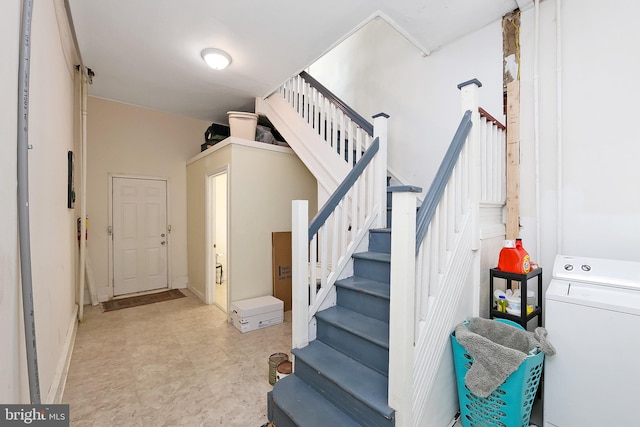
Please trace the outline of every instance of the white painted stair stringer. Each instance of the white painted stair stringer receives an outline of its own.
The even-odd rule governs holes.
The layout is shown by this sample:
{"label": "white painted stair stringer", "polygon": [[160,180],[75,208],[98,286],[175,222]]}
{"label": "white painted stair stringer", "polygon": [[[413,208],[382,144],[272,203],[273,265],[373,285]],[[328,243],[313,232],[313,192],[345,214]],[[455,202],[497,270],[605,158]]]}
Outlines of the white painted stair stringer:
{"label": "white painted stair stringer", "polygon": [[426,405],[426,401],[434,387],[439,366],[444,352],[448,346],[450,333],[455,319],[455,308],[462,297],[468,275],[475,265],[474,258],[479,254],[471,248],[472,225],[470,216],[467,216],[462,229],[458,236],[455,247],[449,258],[450,261],[443,276],[439,296],[430,298],[426,319],[419,321],[414,361],[414,380],[413,407],[414,423],[423,418]]}
{"label": "white painted stair stringer", "polygon": [[264,99],[256,98],[256,113],[266,116],[285,139],[301,160],[317,180],[319,185],[326,190],[328,194],[332,194],[351,169],[345,160],[329,147],[325,141],[298,115],[279,93],[275,93]]}

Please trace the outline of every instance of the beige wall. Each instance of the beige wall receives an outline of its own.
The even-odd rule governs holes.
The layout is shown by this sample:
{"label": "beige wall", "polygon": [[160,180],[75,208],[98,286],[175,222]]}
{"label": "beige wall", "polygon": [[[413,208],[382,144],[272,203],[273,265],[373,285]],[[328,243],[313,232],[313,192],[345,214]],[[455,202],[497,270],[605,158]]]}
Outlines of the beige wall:
{"label": "beige wall", "polygon": [[[75,239],[75,211],[66,207],[67,151],[74,150],[74,96],[75,88],[73,44],[70,37],[61,0],[34,2],[32,22],[30,72],[29,142],[33,147],[29,152],[29,199],[33,293],[41,402],[50,402],[55,392],[68,349],[68,333],[74,329],[76,248]],[[2,369],[0,373],[0,403],[27,403],[29,399],[23,331],[17,246],[16,189],[16,153],[18,57],[18,48],[21,2],[16,0],[3,1],[0,7],[0,53],[3,59],[0,63],[0,123],[3,156],[0,162],[2,206],[0,210],[0,223],[4,230],[0,239],[0,331]]]}
{"label": "beige wall", "polygon": [[101,99],[90,97],[88,104],[88,170],[87,187],[88,191],[87,212],[89,219],[89,251],[94,271],[99,300],[104,300],[113,295],[113,288],[109,282],[109,272],[108,197],[109,174],[149,177],[162,177],[168,179],[168,221],[172,228],[169,238],[170,279],[172,287],[185,287],[187,283],[187,253],[186,180],[186,160],[198,153],[203,139],[203,135],[210,123],[203,121]]}
{"label": "beige wall", "polygon": [[41,392],[43,397],[49,394],[49,387],[53,385],[67,333],[73,322],[73,310],[75,305],[76,231],[75,223],[76,211],[67,208],[67,152],[74,149],[74,110],[75,78],[72,40],[68,31],[60,31],[57,19],[65,16],[63,9],[54,7],[53,2],[34,2],[31,67],[30,142],[34,147],[29,153],[30,186],[31,234],[34,292]]}
{"label": "beige wall", "polygon": [[203,233],[205,226],[204,198],[206,176],[229,164],[230,207],[229,224],[229,272],[230,302],[272,294],[272,275],[271,232],[291,230],[291,201],[297,199],[309,200],[311,217],[317,210],[317,182],[291,149],[232,138],[228,138],[211,154],[194,160],[188,167],[189,207],[189,275],[190,285],[205,295],[205,237]]}
{"label": "beige wall", "polygon": [[[188,235],[188,267],[189,287],[195,290],[195,293],[202,297],[206,295],[205,289],[206,271],[206,238],[205,234],[206,224],[205,216],[206,204],[206,185],[207,176],[217,173],[231,163],[231,145],[216,147],[215,155],[209,155],[187,165],[187,211],[188,219],[187,223]],[[229,263],[230,257],[228,253],[227,262]]]}
{"label": "beige wall", "polygon": [[309,210],[313,216],[317,210],[317,182],[295,154],[285,154],[264,149],[254,149],[244,146],[234,146],[232,155],[231,196],[232,215],[230,221],[231,231],[229,240],[232,257],[230,289],[230,298],[231,302],[272,293],[272,231],[291,231],[291,201],[297,199],[309,200]]}

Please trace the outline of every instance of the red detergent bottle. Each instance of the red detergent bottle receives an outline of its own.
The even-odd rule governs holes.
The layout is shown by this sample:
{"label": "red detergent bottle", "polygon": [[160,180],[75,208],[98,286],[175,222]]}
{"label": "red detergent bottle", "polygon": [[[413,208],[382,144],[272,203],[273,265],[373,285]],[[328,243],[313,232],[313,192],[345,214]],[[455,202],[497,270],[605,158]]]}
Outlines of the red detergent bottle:
{"label": "red detergent bottle", "polygon": [[527,251],[523,248],[522,243],[522,239],[517,237],[516,242],[516,248],[520,255],[522,271],[525,274],[531,272],[531,262],[530,257]]}
{"label": "red detergent bottle", "polygon": [[514,241],[512,240],[505,240],[504,246],[501,251],[499,256],[498,269],[503,271],[520,274],[526,274],[531,270],[530,259],[529,255],[522,245],[522,240],[519,238]]}

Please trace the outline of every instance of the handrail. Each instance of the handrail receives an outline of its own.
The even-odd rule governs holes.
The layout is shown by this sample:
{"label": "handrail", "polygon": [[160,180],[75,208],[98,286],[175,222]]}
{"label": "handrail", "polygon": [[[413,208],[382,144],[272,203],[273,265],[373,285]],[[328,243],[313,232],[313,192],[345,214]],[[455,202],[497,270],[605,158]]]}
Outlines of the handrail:
{"label": "handrail", "polygon": [[373,125],[344,102],[318,81],[312,77],[306,72],[302,71],[299,75],[308,83],[319,92],[328,99],[347,115],[350,119],[371,136],[373,136]]}
{"label": "handrail", "polygon": [[316,215],[309,225],[309,233],[308,238],[310,242],[313,237],[322,226],[362,173],[375,156],[379,149],[379,138],[376,138],[341,183]]}
{"label": "handrail", "polygon": [[504,130],[502,131],[506,130],[506,126],[503,124],[498,120],[481,107],[478,108],[478,110],[481,118],[482,117],[483,117],[487,119],[487,121],[491,122],[496,125],[499,129]]}
{"label": "handrail", "polygon": [[416,225],[416,254],[417,254],[430,224],[439,202],[442,196],[464,144],[473,124],[471,118],[471,111],[467,110],[464,114],[457,130],[433,181],[417,214]]}

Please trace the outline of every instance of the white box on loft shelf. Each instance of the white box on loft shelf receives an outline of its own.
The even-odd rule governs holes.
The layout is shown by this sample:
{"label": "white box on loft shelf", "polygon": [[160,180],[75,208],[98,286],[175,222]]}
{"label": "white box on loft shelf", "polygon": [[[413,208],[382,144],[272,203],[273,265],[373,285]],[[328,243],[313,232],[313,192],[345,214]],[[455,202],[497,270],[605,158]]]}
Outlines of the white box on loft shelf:
{"label": "white box on loft shelf", "polygon": [[284,305],[282,301],[272,296],[264,296],[255,298],[233,302],[230,307],[230,317],[233,324],[239,331],[243,333],[270,326],[283,323],[283,309]]}

